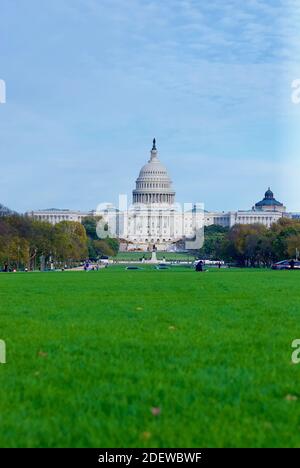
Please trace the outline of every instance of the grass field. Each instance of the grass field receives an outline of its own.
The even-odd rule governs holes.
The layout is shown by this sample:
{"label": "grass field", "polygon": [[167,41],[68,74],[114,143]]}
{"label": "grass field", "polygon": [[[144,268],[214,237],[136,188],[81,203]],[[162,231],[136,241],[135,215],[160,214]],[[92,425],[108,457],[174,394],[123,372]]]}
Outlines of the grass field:
{"label": "grass field", "polygon": [[0,446],[43,447],[67,446],[78,447],[232,447],[300,446],[300,365],[291,364],[292,340],[300,337],[300,273],[295,271],[221,270],[199,273],[178,266],[164,272],[146,268],[142,271],[127,271],[118,266],[95,272],[75,272],[0,274],[0,338],[6,341],[8,363],[0,365]]}

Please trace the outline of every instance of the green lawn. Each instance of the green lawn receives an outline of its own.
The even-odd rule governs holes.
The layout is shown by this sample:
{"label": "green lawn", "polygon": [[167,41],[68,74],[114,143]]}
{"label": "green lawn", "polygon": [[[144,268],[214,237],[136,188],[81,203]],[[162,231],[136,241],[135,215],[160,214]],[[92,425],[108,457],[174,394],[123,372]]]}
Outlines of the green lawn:
{"label": "green lawn", "polygon": [[0,338],[6,341],[8,363],[0,365],[0,446],[45,447],[63,446],[82,447],[233,447],[300,446],[300,365],[291,364],[292,340],[300,337],[300,272],[287,272],[247,270],[212,270],[207,273],[199,273],[178,266],[164,272],[147,267],[142,271],[127,271],[118,266],[95,272],[76,272],[0,274]]}

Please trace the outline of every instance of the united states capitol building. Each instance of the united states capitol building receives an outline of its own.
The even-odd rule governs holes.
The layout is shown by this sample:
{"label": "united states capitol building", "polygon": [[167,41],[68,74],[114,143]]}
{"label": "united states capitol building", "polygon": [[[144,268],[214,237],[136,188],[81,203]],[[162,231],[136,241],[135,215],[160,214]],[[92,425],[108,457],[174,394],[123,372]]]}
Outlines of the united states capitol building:
{"label": "united states capitol building", "polygon": [[76,221],[81,222],[85,216],[101,216],[109,224],[113,225],[113,234],[121,239],[129,249],[146,249],[155,244],[158,250],[167,250],[180,241],[192,242],[198,232],[202,231],[204,226],[217,225],[230,228],[236,224],[248,224],[259,223],[269,227],[283,216],[293,217],[286,211],[286,207],[274,198],[274,194],[269,187],[261,201],[255,203],[251,209],[225,212],[216,212],[204,211],[202,203],[183,207],[176,203],[174,190],[171,179],[166,168],[159,159],[155,138],[148,162],[142,167],[136,180],[135,187],[132,193],[132,201],[131,205],[121,210],[109,205],[93,211],[86,212],[63,209],[50,209],[26,212],[28,216],[55,224],[61,221]]}

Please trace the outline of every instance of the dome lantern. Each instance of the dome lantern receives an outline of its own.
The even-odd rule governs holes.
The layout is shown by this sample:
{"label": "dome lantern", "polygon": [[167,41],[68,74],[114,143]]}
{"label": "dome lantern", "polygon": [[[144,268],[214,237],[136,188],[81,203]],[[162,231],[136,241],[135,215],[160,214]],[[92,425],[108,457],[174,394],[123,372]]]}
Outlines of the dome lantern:
{"label": "dome lantern", "polygon": [[274,197],[274,195],[270,188],[270,186],[267,191],[265,193],[265,198],[268,199],[273,199]]}

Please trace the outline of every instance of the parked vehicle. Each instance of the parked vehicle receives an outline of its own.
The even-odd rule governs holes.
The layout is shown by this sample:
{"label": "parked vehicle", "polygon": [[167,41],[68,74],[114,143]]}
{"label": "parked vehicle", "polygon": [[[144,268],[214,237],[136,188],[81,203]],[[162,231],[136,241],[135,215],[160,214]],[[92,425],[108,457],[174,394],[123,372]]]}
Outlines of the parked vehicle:
{"label": "parked vehicle", "polygon": [[[300,269],[300,261],[296,260],[282,260],[284,261],[277,262],[272,265],[272,269],[277,270],[285,270],[296,269]],[[292,265],[294,265],[293,267],[292,269]]]}
{"label": "parked vehicle", "polygon": [[102,255],[99,260],[99,263],[103,265],[106,265],[106,267],[109,263],[109,257],[107,256]]}

